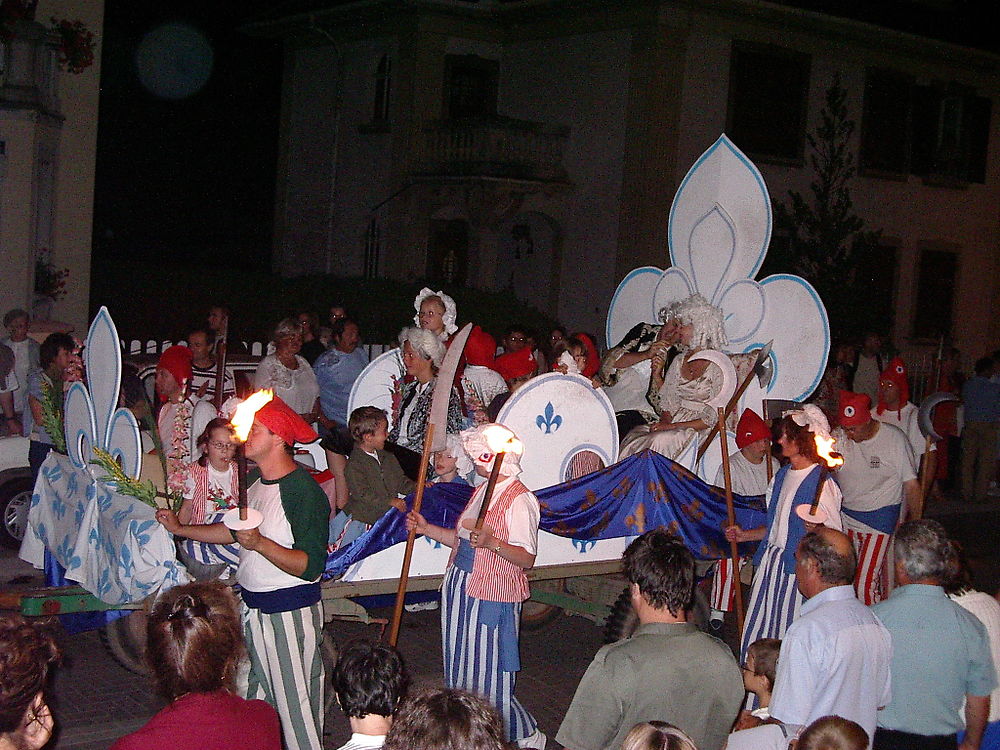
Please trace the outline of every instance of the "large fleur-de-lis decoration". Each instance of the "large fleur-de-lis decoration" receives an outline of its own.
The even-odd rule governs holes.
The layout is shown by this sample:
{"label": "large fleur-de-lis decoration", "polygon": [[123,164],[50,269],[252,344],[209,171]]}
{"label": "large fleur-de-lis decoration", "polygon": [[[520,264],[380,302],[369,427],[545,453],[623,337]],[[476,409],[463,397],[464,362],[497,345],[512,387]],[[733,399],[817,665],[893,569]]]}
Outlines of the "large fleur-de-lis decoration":
{"label": "large fleur-de-lis decoration", "polygon": [[556,431],[562,424],[563,420],[562,416],[556,414],[552,403],[548,402],[545,407],[543,414],[538,415],[536,419],[536,425],[541,430],[544,426],[544,434],[550,434]]}
{"label": "large fleur-de-lis decoration", "polygon": [[100,448],[108,452],[121,466],[124,473],[132,479],[138,478],[141,464],[141,446],[139,425],[130,410],[118,406],[121,372],[121,352],[117,330],[106,307],[101,307],[90,327],[85,345],[84,358],[87,376],[87,386],[82,382],[74,382],[66,394],[64,424],[68,457],[77,468],[86,470],[93,458],[93,448]]}
{"label": "large fleur-de-lis decoration", "polygon": [[811,394],[823,376],[830,345],[829,328],[825,306],[811,285],[800,277],[781,273],[756,281],[755,277],[764,262],[772,232],[772,212],[768,190],[757,167],[723,134],[692,166],[675,195],[668,221],[669,269],[648,266],[632,270],[618,286],[610,306],[606,331],[608,346],[613,346],[638,322],[656,323],[662,307],[698,292],[723,312],[730,351],[741,352],[753,350],[773,339],[772,362],[775,375],[765,392],[753,384],[742,397],[740,405],[760,408],[761,398],[801,400]]}

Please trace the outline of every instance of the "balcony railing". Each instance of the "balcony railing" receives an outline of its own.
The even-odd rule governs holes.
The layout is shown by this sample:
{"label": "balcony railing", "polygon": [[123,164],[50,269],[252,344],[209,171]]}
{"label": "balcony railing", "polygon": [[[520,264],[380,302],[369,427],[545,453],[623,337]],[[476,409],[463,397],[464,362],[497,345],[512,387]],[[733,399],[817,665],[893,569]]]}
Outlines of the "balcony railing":
{"label": "balcony railing", "polygon": [[426,129],[422,153],[416,160],[414,174],[421,176],[446,177],[491,177],[546,182],[566,182],[567,176],[562,161],[563,149],[569,133],[569,127],[496,117],[485,119],[443,121],[434,123]]}

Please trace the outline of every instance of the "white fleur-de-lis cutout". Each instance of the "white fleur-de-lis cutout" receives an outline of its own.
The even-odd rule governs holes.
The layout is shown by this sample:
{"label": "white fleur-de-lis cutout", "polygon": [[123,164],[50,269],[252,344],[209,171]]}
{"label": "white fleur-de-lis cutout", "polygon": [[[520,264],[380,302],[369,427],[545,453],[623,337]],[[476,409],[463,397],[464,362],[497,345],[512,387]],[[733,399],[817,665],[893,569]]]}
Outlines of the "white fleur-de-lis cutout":
{"label": "white fleur-de-lis cutout", "polygon": [[88,385],[75,381],[67,392],[65,402],[64,426],[68,456],[76,467],[86,469],[92,460],[93,448],[98,447],[107,451],[120,463],[125,474],[138,479],[141,462],[141,444],[139,426],[133,414],[126,408],[118,406],[122,365],[118,333],[106,307],[101,307],[90,327],[85,345],[84,358]]}
{"label": "white fleur-de-lis cutout", "polygon": [[800,401],[812,393],[821,380],[829,352],[829,327],[825,307],[812,286],[802,278],[785,273],[754,280],[763,263],[772,233],[772,213],[768,190],[758,169],[724,134],[693,165],[679,187],[671,208],[668,230],[670,268],[664,270],[649,266],[634,270],[621,282],[611,302],[606,331],[608,346],[613,346],[638,322],[656,323],[661,307],[697,292],[723,311],[730,352],[749,351],[773,340],[772,361],[774,376],[765,394],[753,383],[740,403],[760,411],[762,397]]}

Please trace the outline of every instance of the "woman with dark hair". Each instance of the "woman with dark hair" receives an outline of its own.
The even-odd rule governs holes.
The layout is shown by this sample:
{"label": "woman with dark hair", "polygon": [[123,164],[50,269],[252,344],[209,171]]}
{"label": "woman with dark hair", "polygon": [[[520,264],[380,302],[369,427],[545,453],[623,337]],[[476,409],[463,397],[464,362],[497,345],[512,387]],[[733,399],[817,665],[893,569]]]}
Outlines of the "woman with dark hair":
{"label": "woman with dark hair", "polygon": [[230,750],[235,747],[280,750],[281,744],[278,715],[265,701],[243,699],[234,694],[235,676],[245,648],[235,597],[230,589],[217,581],[177,586],[160,595],[153,607],[148,619],[146,659],[159,692],[170,702],[137,731],[118,740],[111,750],[174,750],[179,747],[196,747],[200,750]]}
{"label": "woman with dark hair", "polygon": [[396,715],[383,746],[385,750],[508,750],[503,724],[495,708],[482,698],[459,689],[440,688],[421,690],[403,703]]}
{"label": "woman with dark hair", "polygon": [[0,750],[36,750],[48,744],[54,725],[53,718],[44,696],[49,668],[59,660],[59,650],[53,638],[16,615],[0,616]]}
{"label": "woman with dark hair", "polygon": [[818,492],[820,512],[825,518],[824,525],[842,531],[840,507],[842,497],[838,485],[828,477],[822,467],[823,462],[817,453],[815,437],[829,438],[829,424],[820,407],[808,403],[800,410],[786,412],[778,424],[778,443],[787,462],[775,475],[765,496],[768,500],[767,525],[746,531],[737,525],[726,527],[726,538],[735,542],[761,541],[754,558],[755,572],[750,594],[741,652],[744,662],[749,645],[762,638],[781,638],[797,615],[804,598],[798,589],[795,571],[795,551],[800,539],[816,526],[803,520],[795,510],[798,505],[811,505]]}

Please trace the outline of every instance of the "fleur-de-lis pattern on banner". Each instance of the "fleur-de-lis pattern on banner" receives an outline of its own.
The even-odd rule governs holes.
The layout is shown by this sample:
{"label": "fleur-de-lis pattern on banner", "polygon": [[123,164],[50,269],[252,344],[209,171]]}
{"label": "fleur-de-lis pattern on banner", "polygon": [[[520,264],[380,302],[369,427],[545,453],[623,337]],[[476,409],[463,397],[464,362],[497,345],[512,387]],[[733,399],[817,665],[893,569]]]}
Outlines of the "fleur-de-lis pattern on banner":
{"label": "fleur-de-lis pattern on banner", "polygon": [[536,424],[539,429],[544,429],[544,434],[550,434],[558,429],[562,424],[563,420],[562,416],[556,414],[552,403],[548,402],[545,407],[543,414],[538,415],[536,419]]}
{"label": "fleur-de-lis pattern on banner", "polygon": [[65,413],[67,457],[51,452],[43,465],[33,494],[21,557],[42,568],[46,548],[66,570],[66,576],[108,604],[118,605],[140,601],[150,594],[190,579],[185,569],[177,563],[171,536],[153,519],[153,509],[138,500],[115,492],[114,485],[96,479],[90,463],[94,446],[105,449],[121,463],[124,473],[138,478],[142,456],[138,424],[130,411],[118,407],[121,371],[121,354],[117,332],[106,308],[101,309],[91,325],[84,354],[88,383],[75,382],[66,394]]}

